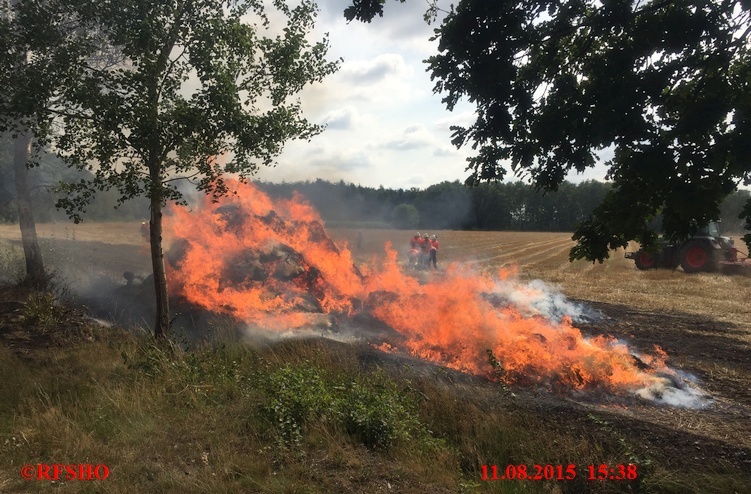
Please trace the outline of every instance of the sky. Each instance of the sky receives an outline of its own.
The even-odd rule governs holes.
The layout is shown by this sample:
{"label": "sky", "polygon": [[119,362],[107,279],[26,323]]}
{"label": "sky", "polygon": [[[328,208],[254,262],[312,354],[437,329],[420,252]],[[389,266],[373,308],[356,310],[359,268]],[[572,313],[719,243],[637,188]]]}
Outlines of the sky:
{"label": "sky", "polygon": [[[344,58],[340,70],[320,83],[305,89],[300,96],[305,116],[312,122],[327,125],[327,129],[310,141],[288,143],[275,168],[262,168],[257,175],[258,179],[275,182],[320,179],[350,182],[364,186],[394,188],[424,188],[443,181],[464,180],[468,177],[465,160],[471,153],[471,146],[457,150],[451,143],[449,126],[470,124],[473,120],[474,106],[462,101],[451,113],[444,108],[440,95],[433,93],[433,85],[423,60],[437,52],[437,42],[428,41],[436,25],[428,25],[422,18],[428,4],[423,0],[409,0],[404,4],[391,0],[384,5],[384,18],[377,17],[369,24],[354,21],[348,24],[342,15],[350,0],[319,0],[320,10],[315,34],[319,40],[326,31],[330,38],[329,60]],[[591,178],[604,180],[604,166],[568,177],[575,182]],[[508,179],[519,179],[508,173]]]}

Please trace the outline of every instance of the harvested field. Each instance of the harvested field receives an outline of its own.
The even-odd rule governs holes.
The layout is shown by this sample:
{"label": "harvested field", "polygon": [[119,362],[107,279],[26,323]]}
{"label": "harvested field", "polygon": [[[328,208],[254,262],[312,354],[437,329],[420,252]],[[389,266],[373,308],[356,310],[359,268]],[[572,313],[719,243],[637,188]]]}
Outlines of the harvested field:
{"label": "harvested field", "polygon": [[[603,264],[582,261],[568,262],[568,251],[574,244],[569,233],[434,231],[440,242],[439,263],[444,267],[451,262],[473,262],[482,270],[516,269],[520,278],[525,280],[538,279],[558,285],[567,297],[609,304],[619,304],[639,309],[703,315],[751,330],[751,306],[748,302],[751,291],[751,273],[704,273],[687,275],[680,270],[637,271],[632,260],[624,259],[622,250],[617,251]],[[119,279],[125,270],[143,273],[150,271],[147,245],[140,236],[140,223],[112,223],[78,224],[62,223],[37,225],[39,237],[48,243],[54,240],[57,244],[49,261],[58,269],[80,262],[89,272],[105,274]],[[361,249],[357,248],[358,229],[328,229],[335,241],[349,245],[357,262],[366,262],[373,256],[383,255],[385,242],[389,242],[406,257],[405,247],[412,232],[396,230],[363,230]],[[0,225],[0,240],[11,241],[18,245],[20,234],[16,225]],[[751,336],[747,336],[746,343],[751,343]]]}

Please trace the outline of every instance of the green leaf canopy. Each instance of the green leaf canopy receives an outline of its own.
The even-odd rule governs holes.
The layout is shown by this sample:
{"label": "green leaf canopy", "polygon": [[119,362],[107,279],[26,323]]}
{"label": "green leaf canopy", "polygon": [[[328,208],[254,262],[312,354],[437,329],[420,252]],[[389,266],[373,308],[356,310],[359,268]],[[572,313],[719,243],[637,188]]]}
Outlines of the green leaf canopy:
{"label": "green leaf canopy", "polygon": [[[502,179],[509,168],[516,174],[529,177],[538,188],[555,191],[570,171],[582,172],[597,163],[603,149],[614,154],[608,164],[614,190],[576,232],[577,246],[571,251],[571,259],[604,260],[610,252],[634,239],[650,244],[657,236],[647,225],[655,215],[662,214],[664,232],[671,237],[685,237],[706,222],[719,216],[719,203],[741,183],[751,184],[751,70],[749,44],[751,2],[744,0],[493,0],[462,0],[448,12],[435,34],[440,52],[426,61],[437,91],[450,111],[463,98],[476,106],[476,121],[468,127],[453,127],[452,142],[459,147],[469,143],[476,152],[468,161],[469,184]],[[369,21],[382,13],[382,0],[357,0],[345,12],[346,18]],[[751,202],[746,209],[747,228],[751,229]],[[429,10],[436,11],[436,2],[431,1]]]}
{"label": "green leaf canopy", "polygon": [[[305,86],[337,70],[338,62],[325,61],[328,39],[312,44],[307,40],[318,9],[311,1],[295,2],[294,8],[279,0],[274,1],[268,14],[262,1],[170,0],[148,0],[100,1],[78,0],[68,5],[68,12],[90,36],[95,35],[108,50],[108,57],[97,57],[95,52],[77,61],[72,77],[60,85],[51,117],[62,124],[54,137],[57,148],[71,165],[92,170],[96,178],[90,182],[68,185],[69,196],[61,203],[75,219],[97,189],[118,189],[122,200],[141,195],[163,202],[183,200],[173,181],[178,176],[194,176],[199,189],[217,196],[228,192],[222,177],[228,172],[247,179],[261,165],[270,165],[289,139],[308,139],[323,129],[303,118],[299,101],[292,97]],[[273,26],[269,21],[269,15],[275,15]],[[280,27],[278,17],[286,20]]]}

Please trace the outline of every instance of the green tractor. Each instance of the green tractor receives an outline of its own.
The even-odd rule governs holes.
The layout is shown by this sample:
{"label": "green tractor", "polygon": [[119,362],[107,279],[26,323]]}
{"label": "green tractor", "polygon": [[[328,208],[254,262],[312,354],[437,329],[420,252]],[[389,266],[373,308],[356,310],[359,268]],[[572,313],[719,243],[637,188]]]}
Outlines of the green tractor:
{"label": "green tractor", "polygon": [[635,252],[626,252],[625,257],[634,260],[637,268],[643,270],[658,268],[675,269],[680,265],[686,273],[718,271],[722,265],[751,267],[748,257],[734,247],[733,238],[722,236],[717,222],[710,222],[707,226],[683,242],[679,243],[668,243],[662,240],[656,253],[641,248]]}

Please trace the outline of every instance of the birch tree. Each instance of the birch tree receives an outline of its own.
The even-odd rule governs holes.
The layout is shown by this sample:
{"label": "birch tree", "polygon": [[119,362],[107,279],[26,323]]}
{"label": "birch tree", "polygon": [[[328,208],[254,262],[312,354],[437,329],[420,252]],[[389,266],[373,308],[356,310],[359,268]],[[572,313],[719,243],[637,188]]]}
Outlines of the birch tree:
{"label": "birch tree", "polygon": [[156,295],[155,337],[164,338],[169,330],[169,301],[162,242],[163,210],[167,203],[186,204],[176,182],[187,178],[202,192],[218,197],[230,192],[224,179],[228,173],[245,181],[262,165],[271,165],[289,139],[308,139],[322,130],[304,118],[299,100],[294,96],[308,84],[319,81],[336,70],[339,63],[326,60],[328,39],[309,41],[318,7],[309,0],[295,2],[248,0],[72,0],[69,5],[82,29],[118,53],[122,63],[104,68],[90,64],[82,56],[57,90],[55,108],[48,114],[61,130],[46,134],[69,165],[92,171],[94,179],[67,185],[61,205],[75,221],[80,221],[91,199],[102,189],[117,189],[121,202],[142,195],[150,201],[150,245]]}

